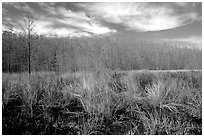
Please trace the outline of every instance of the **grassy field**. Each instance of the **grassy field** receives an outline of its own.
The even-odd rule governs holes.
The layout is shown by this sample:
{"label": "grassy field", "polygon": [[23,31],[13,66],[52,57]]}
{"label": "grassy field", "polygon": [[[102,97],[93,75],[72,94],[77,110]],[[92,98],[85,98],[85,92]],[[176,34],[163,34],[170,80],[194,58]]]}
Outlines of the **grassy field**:
{"label": "grassy field", "polygon": [[136,71],[132,71],[112,72],[103,70],[92,73],[85,72],[70,74],[58,74],[50,72],[44,72],[34,73],[29,77],[27,73],[15,74],[2,73],[2,132],[4,135],[9,134],[44,134],[48,135],[53,134],[75,134],[88,135],[92,134],[103,135],[119,134],[132,135],[154,135],[158,134],[177,135],[187,135],[202,134],[202,72],[198,70],[160,71],[150,71],[146,70]]}

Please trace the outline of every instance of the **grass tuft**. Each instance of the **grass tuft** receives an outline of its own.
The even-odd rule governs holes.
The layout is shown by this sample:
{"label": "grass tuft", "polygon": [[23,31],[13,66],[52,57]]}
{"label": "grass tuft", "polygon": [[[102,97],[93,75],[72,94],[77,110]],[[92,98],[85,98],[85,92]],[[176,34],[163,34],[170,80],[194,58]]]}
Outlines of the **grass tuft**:
{"label": "grass tuft", "polygon": [[202,93],[201,88],[202,80],[200,71],[171,72],[155,71],[157,72],[147,71],[142,71],[134,73],[116,72],[112,72],[103,70],[92,73],[71,74],[59,75],[52,73],[34,73],[29,78],[27,74],[3,74],[2,89],[2,127],[4,135],[11,134],[29,134],[42,135],[61,134],[65,135],[69,134],[73,135],[111,135],[115,134],[126,135],[187,135],[202,134]]}

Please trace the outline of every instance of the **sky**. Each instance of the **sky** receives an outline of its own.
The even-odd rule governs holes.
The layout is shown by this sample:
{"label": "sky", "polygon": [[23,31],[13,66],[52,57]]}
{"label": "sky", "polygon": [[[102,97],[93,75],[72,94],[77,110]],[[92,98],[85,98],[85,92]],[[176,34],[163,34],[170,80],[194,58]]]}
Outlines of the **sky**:
{"label": "sky", "polygon": [[202,46],[202,3],[197,2],[195,3],[190,2],[166,3],[148,3],[150,2],[142,3],[135,2],[131,3],[121,2],[123,3],[113,3],[109,2],[97,3],[92,2],[90,3],[80,2],[82,3],[61,2],[55,3],[51,2],[47,3],[42,3],[38,2],[32,3],[28,3],[2,2],[2,23],[3,29],[8,28],[9,24],[13,24],[14,31],[19,31],[19,26],[15,24],[23,24],[24,19],[28,13],[31,13],[34,18],[35,30],[38,34],[42,34],[47,35],[56,34],[59,36],[88,36],[90,37],[94,35],[108,35],[133,36],[143,39],[155,39],[171,41],[185,41],[197,44]]}

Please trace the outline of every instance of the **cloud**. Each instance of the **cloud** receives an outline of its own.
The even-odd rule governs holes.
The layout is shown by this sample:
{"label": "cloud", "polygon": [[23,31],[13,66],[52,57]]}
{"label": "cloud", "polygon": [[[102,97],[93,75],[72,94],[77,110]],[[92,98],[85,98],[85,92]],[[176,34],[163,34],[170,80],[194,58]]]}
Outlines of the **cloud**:
{"label": "cloud", "polygon": [[202,45],[202,37],[196,36],[190,36],[192,37],[184,38],[179,38],[174,40],[180,41],[184,41],[193,43]]}
{"label": "cloud", "polygon": [[79,34],[81,30],[82,35],[83,34],[87,33],[98,34],[102,34],[112,32],[114,32],[114,30],[102,25],[98,22],[86,16],[87,15],[83,12],[72,12],[71,10],[67,10],[63,8],[59,8],[58,11],[65,17],[63,18],[58,18],[60,19],[54,18],[55,19],[51,18],[50,21],[51,23],[45,27],[48,27],[50,29],[54,29],[56,31],[58,30],[55,28],[61,29],[66,28],[71,29],[75,29],[78,34]]}
{"label": "cloud", "polygon": [[[83,35],[88,36],[91,34],[102,34],[106,33],[115,32],[115,30],[111,29],[106,26],[101,25],[100,23],[92,18],[88,17],[86,13],[82,10],[84,8],[78,8],[76,3],[26,3],[3,3],[4,15],[3,13],[4,19],[4,23],[2,24],[6,25],[6,22],[13,20],[13,22],[17,22],[22,24],[22,22],[24,15],[29,12],[34,16],[36,25],[35,29],[38,33],[43,34],[56,34],[60,36],[69,35]],[[20,18],[16,18],[15,12],[17,12],[19,17]],[[6,15],[8,10],[10,11],[10,14]],[[18,29],[17,25],[16,28]],[[72,8],[75,7],[74,9]]]}
{"label": "cloud", "polygon": [[[98,17],[101,21],[102,19],[108,22],[118,24],[123,24],[123,26],[126,26],[126,29],[142,31],[157,31],[169,29],[178,27],[194,22],[192,21],[197,21],[199,18],[199,14],[192,10],[183,12],[176,10],[173,6],[168,3],[165,5],[166,4],[138,3],[95,3],[93,4],[89,4],[86,6],[89,10],[92,15]],[[185,8],[185,7],[188,3],[182,3],[178,4],[183,6],[179,8]]]}
{"label": "cloud", "polygon": [[167,39],[163,39],[161,40],[170,41],[174,41],[187,42],[197,45],[196,47],[201,49],[202,47],[202,37],[200,36],[190,36],[192,37],[181,38],[177,38]]}
{"label": "cloud", "polygon": [[176,4],[179,6],[184,7],[188,5],[188,3],[186,2],[177,2]]}
{"label": "cloud", "polygon": [[18,22],[22,21],[24,15],[29,12],[32,13],[36,20],[35,21],[37,25],[36,29],[38,32],[43,34],[48,33],[55,33],[60,35],[71,34],[71,33],[80,35],[80,33],[85,35],[96,34],[102,34],[120,31],[129,30],[133,30],[138,32],[157,31],[170,29],[183,26],[191,23],[195,21],[200,21],[202,16],[200,11],[202,11],[201,3],[135,3],[69,3],[71,2],[63,3],[37,3],[33,2],[29,3],[14,3],[11,2],[2,4],[3,25],[5,24],[5,22],[14,20],[14,21]]}
{"label": "cloud", "polygon": [[77,31],[81,31],[80,30],[84,32],[86,32],[84,31],[96,34],[101,34],[111,32],[115,30],[110,30],[109,28],[102,26],[99,24],[96,23],[98,22],[91,22],[81,21],[75,20],[68,18],[66,19],[61,19],[55,20],[55,24],[56,23],[54,27],[53,24],[49,26],[51,27],[52,25],[52,28],[56,28],[56,26],[64,28],[66,26],[68,28],[73,28],[77,30]]}

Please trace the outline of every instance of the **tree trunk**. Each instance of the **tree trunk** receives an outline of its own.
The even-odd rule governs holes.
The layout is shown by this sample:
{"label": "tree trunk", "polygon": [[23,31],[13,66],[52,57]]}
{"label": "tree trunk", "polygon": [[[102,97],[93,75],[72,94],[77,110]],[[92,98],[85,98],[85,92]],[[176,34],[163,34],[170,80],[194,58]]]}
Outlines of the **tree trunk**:
{"label": "tree trunk", "polygon": [[29,59],[28,62],[29,60],[28,65],[28,71],[30,75],[31,73],[31,44],[29,40],[28,44],[29,52],[28,50],[29,54]]}

